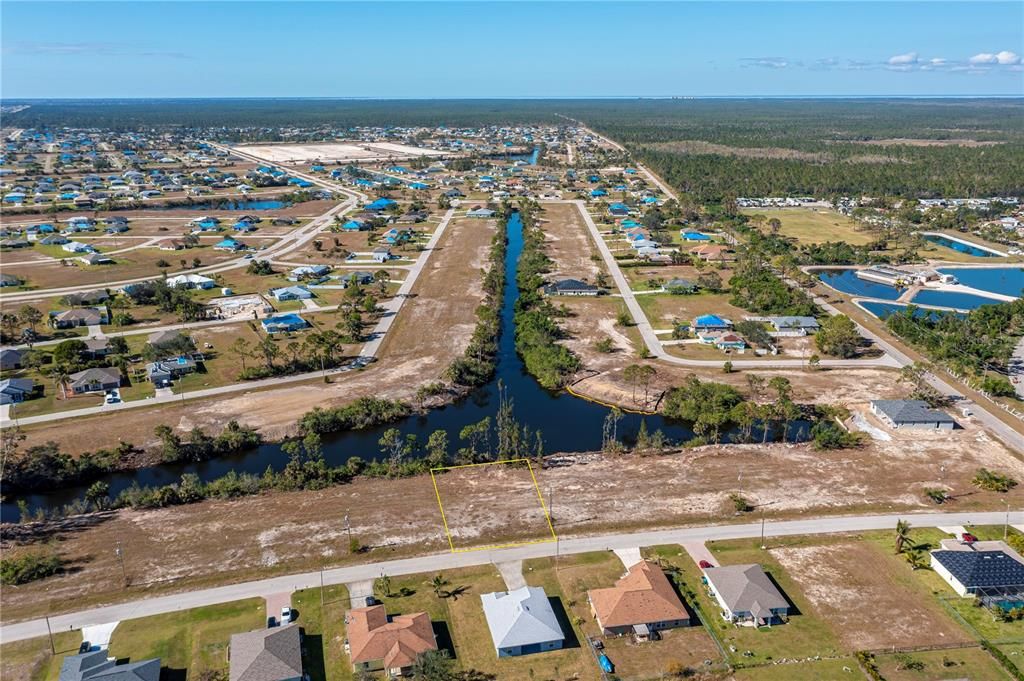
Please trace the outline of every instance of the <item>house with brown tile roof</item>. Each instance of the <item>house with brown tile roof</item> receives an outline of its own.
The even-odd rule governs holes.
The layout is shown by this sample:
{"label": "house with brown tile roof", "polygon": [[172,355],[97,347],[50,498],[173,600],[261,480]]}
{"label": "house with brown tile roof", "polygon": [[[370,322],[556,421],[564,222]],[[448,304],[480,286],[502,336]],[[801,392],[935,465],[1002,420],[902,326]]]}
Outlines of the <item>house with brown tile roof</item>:
{"label": "house with brown tile roof", "polygon": [[389,617],[383,605],[349,610],[347,621],[350,657],[355,671],[382,671],[391,676],[400,676],[408,674],[419,655],[432,650],[437,650],[437,643],[429,615],[423,612],[419,613]]}
{"label": "house with brown tile roof", "polygon": [[692,248],[687,252],[696,256],[701,260],[708,262],[713,261],[730,261],[735,259],[733,252],[728,246],[713,244],[707,244]]}
{"label": "house with brown tile roof", "polygon": [[588,596],[592,611],[602,632],[607,635],[619,635],[634,633],[641,637],[647,637],[654,631],[690,625],[689,614],[672,585],[659,567],[650,561],[642,561],[629,568],[626,574],[616,582],[615,587],[590,590]]}

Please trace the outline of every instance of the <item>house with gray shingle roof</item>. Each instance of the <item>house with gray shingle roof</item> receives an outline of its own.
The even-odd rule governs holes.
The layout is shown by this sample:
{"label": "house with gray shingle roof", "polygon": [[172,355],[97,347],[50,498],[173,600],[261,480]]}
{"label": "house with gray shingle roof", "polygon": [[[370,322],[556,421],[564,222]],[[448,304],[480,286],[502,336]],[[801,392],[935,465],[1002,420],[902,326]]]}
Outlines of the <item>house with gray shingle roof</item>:
{"label": "house with gray shingle roof", "polygon": [[110,367],[92,368],[71,374],[68,378],[71,389],[74,394],[84,394],[94,392],[104,392],[120,388],[121,374],[119,369]]}
{"label": "house with gray shingle roof", "polygon": [[159,681],[161,666],[160,658],[119,665],[114,658],[108,658],[108,650],[99,650],[66,656],[63,661],[58,681]]}
{"label": "house with gray shingle roof", "polygon": [[565,638],[553,609],[543,589],[539,587],[525,586],[512,591],[483,594],[481,598],[485,616],[498,657],[517,656],[561,649]]}
{"label": "house with gray shingle roof", "polygon": [[891,427],[897,429],[906,428],[935,429],[952,430],[955,426],[955,420],[946,413],[932,408],[924,400],[873,400],[870,404],[870,409],[878,418]]}
{"label": "house with gray shingle roof", "polygon": [[708,589],[719,605],[723,619],[732,622],[757,626],[768,625],[778,621],[789,613],[789,603],[759,565],[755,564],[746,564],[706,568],[703,571]]}
{"label": "house with gray shingle roof", "polygon": [[252,631],[231,635],[229,656],[230,660],[229,681],[300,681],[303,676],[301,649],[301,638],[298,626],[293,623],[285,626]]}

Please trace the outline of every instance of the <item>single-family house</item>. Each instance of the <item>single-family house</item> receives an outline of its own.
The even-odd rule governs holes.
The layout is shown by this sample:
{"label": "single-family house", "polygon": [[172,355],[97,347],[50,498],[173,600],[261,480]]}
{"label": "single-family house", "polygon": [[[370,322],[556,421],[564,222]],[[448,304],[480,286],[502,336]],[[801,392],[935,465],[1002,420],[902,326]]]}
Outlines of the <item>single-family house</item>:
{"label": "single-family house", "polygon": [[591,198],[598,198],[607,196],[607,190],[600,188],[596,188],[591,190],[590,194]]}
{"label": "single-family house", "polygon": [[106,337],[99,337],[95,338],[87,338],[83,341],[86,346],[86,350],[82,353],[91,358],[95,359],[104,357],[111,353],[110,340]]}
{"label": "single-family house", "polygon": [[364,207],[364,210],[372,212],[380,212],[386,210],[398,202],[388,198],[379,198]]}
{"label": "single-family house", "polygon": [[492,218],[497,213],[494,210],[483,207],[474,207],[473,209],[467,212],[467,217],[476,218]]}
{"label": "single-family house", "polygon": [[146,369],[148,379],[157,386],[170,384],[173,380],[196,371],[198,364],[190,357],[182,355],[177,357],[160,360],[147,364]]}
{"label": "single-family house", "polygon": [[720,607],[723,619],[731,622],[756,626],[769,625],[779,621],[789,613],[790,604],[758,564],[744,564],[719,567],[703,568],[704,578],[709,591]]}
{"label": "single-family house", "polygon": [[330,266],[322,264],[301,266],[292,269],[289,273],[288,280],[293,282],[306,281],[316,283],[320,282],[326,279],[331,270]]}
{"label": "single-family house", "polygon": [[111,367],[103,368],[91,368],[71,374],[68,378],[72,393],[77,395],[95,392],[106,392],[120,388],[121,374],[119,369]]}
{"label": "single-family house", "polygon": [[343,275],[340,279],[345,287],[347,287],[355,283],[359,285],[364,285],[372,283],[374,280],[374,276],[372,273],[365,271],[357,271]]}
{"label": "single-family house", "polygon": [[25,239],[15,238],[7,239],[0,240],[0,248],[13,249],[25,248],[31,245],[29,241]]}
{"label": "single-family house", "polygon": [[113,264],[115,261],[110,256],[98,253],[87,253],[78,257],[77,260],[88,266],[91,266],[107,264]]}
{"label": "single-family house", "polygon": [[20,286],[23,282],[23,280],[17,276],[9,273],[0,273],[0,287],[9,287]]}
{"label": "single-family house", "polygon": [[372,253],[372,258],[379,263],[384,263],[393,258],[393,256],[389,248],[375,248]]}
{"label": "single-family house", "polygon": [[160,681],[161,661],[157,658],[124,664],[117,664],[117,659],[109,655],[109,650],[103,649],[66,656],[63,660],[59,675],[59,681]]}
{"label": "single-family house", "polygon": [[173,329],[167,329],[154,332],[149,335],[147,339],[147,344],[155,348],[174,345],[179,343],[181,339],[186,338],[181,330]]}
{"label": "single-family house", "polygon": [[185,289],[210,289],[215,287],[216,283],[214,279],[196,274],[182,274],[167,278],[166,282],[169,287]]}
{"label": "single-family house", "polygon": [[620,635],[632,633],[643,639],[651,638],[653,632],[672,628],[689,626],[690,620],[688,612],[663,571],[656,564],[645,560],[631,566],[625,575],[616,582],[614,587],[589,590],[588,597],[592,612],[602,633],[606,635]]}
{"label": "single-family house", "polygon": [[106,307],[89,307],[87,308],[79,308],[57,312],[52,312],[49,320],[52,327],[58,329],[73,328],[81,326],[94,326],[109,323],[109,313]]}
{"label": "single-family house", "polygon": [[235,252],[246,249],[247,246],[231,237],[227,237],[216,244],[212,247],[216,250]]}
{"label": "single-family house", "polygon": [[811,333],[815,333],[820,328],[818,323],[814,317],[806,316],[772,316],[767,318],[768,323],[772,326],[774,330],[773,335],[786,337],[795,336],[805,336]]}
{"label": "single-family house", "polygon": [[1002,541],[988,541],[966,542],[946,539],[942,541],[941,548],[931,551],[931,567],[941,577],[962,597],[977,596],[994,602],[989,604],[995,605],[1010,596],[1019,601],[1024,592],[1024,563],[1019,554]]}
{"label": "single-family house", "polygon": [[361,231],[367,229],[369,229],[369,225],[367,223],[357,220],[352,219],[347,221],[340,226],[343,231]]}
{"label": "single-family house", "polygon": [[69,243],[69,239],[62,234],[52,234],[41,238],[36,239],[36,243],[43,246],[60,245],[64,245]]}
{"label": "single-family house", "polygon": [[0,350],[0,370],[9,370],[21,368],[23,355],[21,351],[14,348],[4,348]]}
{"label": "single-family house", "polygon": [[27,399],[31,398],[37,387],[34,381],[30,379],[23,379],[14,378],[0,380],[0,405],[12,404],[19,403]]}
{"label": "single-family house", "polygon": [[165,239],[158,242],[156,245],[158,249],[168,251],[175,251],[182,250],[186,247],[183,241],[172,239]]}
{"label": "single-family house", "polygon": [[671,293],[693,293],[698,289],[697,285],[689,280],[684,278],[674,278],[669,280],[665,284],[665,289]]}
{"label": "single-family house", "polygon": [[68,241],[62,245],[62,250],[71,253],[90,253],[95,252],[95,248],[90,245],[80,242],[72,241]]}
{"label": "single-family house", "polygon": [[278,302],[297,300],[304,300],[314,298],[314,293],[304,286],[296,285],[273,289],[269,292]]}
{"label": "single-family house", "polygon": [[491,635],[492,641],[498,657],[517,656],[561,649],[565,638],[550,602],[542,587],[525,586],[511,591],[488,593],[481,596],[485,616]]}
{"label": "single-family house", "polygon": [[691,324],[691,328],[695,333],[703,331],[729,331],[732,327],[732,322],[725,318],[711,314],[697,316]]}
{"label": "single-family house", "polygon": [[292,623],[284,626],[257,630],[243,633],[233,634],[230,639],[229,656],[229,681],[299,681],[304,678],[302,661],[301,634],[298,624]]}
{"label": "single-family house", "polygon": [[439,649],[429,615],[425,612],[388,616],[384,605],[369,606],[348,611],[347,628],[349,651],[354,670],[367,672],[382,671],[389,677],[408,675],[420,654]]}
{"label": "single-family house", "polygon": [[701,260],[708,262],[721,262],[733,260],[734,256],[732,250],[727,246],[716,244],[705,244],[691,249],[687,252]]}
{"label": "single-family house", "polygon": [[871,400],[870,405],[871,412],[890,427],[897,429],[906,428],[952,430],[955,426],[955,420],[944,412],[931,408],[924,400]]}
{"label": "single-family house", "polygon": [[260,321],[265,332],[269,334],[295,331],[304,329],[309,326],[308,322],[297,314],[285,314],[266,318]]}
{"label": "single-family house", "polygon": [[629,206],[620,202],[612,203],[608,208],[609,214],[613,216],[625,216],[629,214],[630,210]]}
{"label": "single-family house", "polygon": [[700,232],[695,231],[681,230],[680,234],[682,239],[686,241],[699,242],[706,242],[711,240],[711,237]]}
{"label": "single-family house", "polygon": [[574,279],[564,279],[550,283],[543,287],[544,295],[595,296],[599,294],[599,287]]}

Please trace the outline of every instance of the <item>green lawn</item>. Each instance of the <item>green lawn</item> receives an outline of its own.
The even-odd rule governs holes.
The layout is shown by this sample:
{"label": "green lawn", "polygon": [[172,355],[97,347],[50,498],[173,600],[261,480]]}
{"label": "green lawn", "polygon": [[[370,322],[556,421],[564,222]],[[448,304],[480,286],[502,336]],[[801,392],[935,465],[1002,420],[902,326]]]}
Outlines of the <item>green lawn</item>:
{"label": "green lawn", "polygon": [[[749,208],[740,211],[747,215],[764,215],[767,219],[778,218],[781,223],[780,235],[796,238],[800,244],[808,244],[843,241],[852,245],[862,245],[877,240],[877,233],[864,229],[854,220],[832,210],[804,208]],[[764,227],[767,229],[767,220]]]}
{"label": "green lawn", "polygon": [[[701,582],[701,573],[696,564],[686,555],[667,559],[667,564],[677,568],[677,582],[682,582],[682,593],[691,595],[705,618],[705,625],[722,643],[727,650],[735,649],[730,662],[738,667],[769,663],[780,658],[832,657],[846,655],[828,624],[818,617],[795,581],[790,578],[772,556],[758,547],[755,542],[746,540],[733,542],[709,542],[708,547],[715,553],[720,565],[758,563],[775,580],[785,595],[796,607],[799,614],[791,617],[785,624],[765,628],[737,627],[723,620],[719,615],[719,608]],[[650,556],[678,554],[679,547],[664,547],[646,551]]]}
{"label": "green lawn", "polygon": [[[938,574],[928,567],[910,572],[921,589],[943,604],[952,618],[962,625],[966,623],[966,628],[972,636],[989,640],[994,643],[1011,643],[1024,644],[1024,622],[1009,623],[997,621],[990,611],[975,604],[974,598],[960,598]],[[911,537],[916,547],[924,552],[938,547],[941,539],[948,539],[952,537],[934,528],[912,528]],[[981,540],[1002,539],[1004,528],[1000,526],[970,526],[969,530]],[[864,538],[885,547],[891,554],[893,541],[890,533],[867,533]],[[1010,528],[1009,533],[1020,534],[1015,529]]]}
{"label": "green lawn", "polygon": [[190,676],[203,669],[228,669],[227,652],[231,635],[266,627],[265,603],[263,599],[255,598],[121,622],[115,630],[110,643],[111,654],[119,658],[129,658],[134,661],[157,657],[161,658],[162,666],[171,669],[188,669]]}
{"label": "green lawn", "polygon": [[312,681],[350,681],[353,677],[352,666],[344,651],[345,629],[344,618],[350,604],[348,589],[343,585],[327,586],[323,591],[323,606],[321,606],[321,590],[317,588],[296,591],[292,597],[292,603],[298,623],[304,633],[303,646],[304,669]]}
{"label": "green lawn", "polygon": [[1010,678],[998,663],[986,652],[979,647],[876,656],[875,662],[886,681],[912,681],[923,680],[934,681],[963,679],[967,678],[971,681],[1004,681]]}
{"label": "green lawn", "polygon": [[865,678],[859,669],[856,660],[850,657],[843,658],[801,662],[745,668],[737,670],[732,678],[736,681],[792,681],[806,679],[813,679],[817,681],[860,681]]}
{"label": "green lawn", "polygon": [[0,645],[0,679],[23,679],[27,681],[45,681],[58,678],[64,655],[77,653],[82,640],[80,630],[54,633],[54,647],[57,655],[52,654],[48,637],[36,638]]}

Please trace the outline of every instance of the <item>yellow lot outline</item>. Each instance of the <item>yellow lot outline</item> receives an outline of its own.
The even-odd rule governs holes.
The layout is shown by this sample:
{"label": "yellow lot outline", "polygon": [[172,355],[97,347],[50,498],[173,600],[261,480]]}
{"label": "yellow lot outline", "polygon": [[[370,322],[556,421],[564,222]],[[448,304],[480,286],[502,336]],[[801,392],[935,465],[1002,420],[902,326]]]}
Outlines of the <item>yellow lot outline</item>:
{"label": "yellow lot outline", "polygon": [[[551,519],[529,459],[523,458],[432,468],[430,472],[445,531],[449,544],[452,553],[457,553],[515,547],[554,542],[558,539],[553,527]],[[497,544],[466,548],[455,548],[453,539],[448,524],[437,482],[436,472],[466,468],[510,463],[525,463],[529,472],[545,519],[551,534],[551,538],[502,544]]]}

